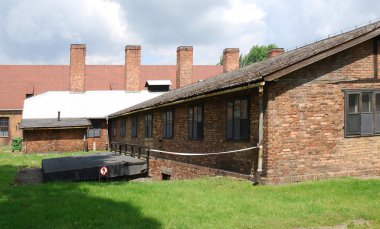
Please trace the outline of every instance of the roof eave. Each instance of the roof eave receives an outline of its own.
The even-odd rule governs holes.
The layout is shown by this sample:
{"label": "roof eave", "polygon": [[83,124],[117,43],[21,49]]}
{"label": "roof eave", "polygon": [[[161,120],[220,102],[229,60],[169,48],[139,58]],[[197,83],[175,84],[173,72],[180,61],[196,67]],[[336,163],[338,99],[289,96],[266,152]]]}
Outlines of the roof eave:
{"label": "roof eave", "polygon": [[265,82],[266,81],[272,81],[300,69],[309,65],[338,53],[355,46],[359,44],[374,38],[380,35],[380,30],[379,28],[375,30],[370,32],[351,40],[320,53],[286,67],[270,74],[264,77]]}
{"label": "roof eave", "polygon": [[225,94],[248,89],[257,87],[261,84],[262,80],[263,79],[260,78],[256,79],[256,80],[233,85],[230,85],[227,87],[220,88],[216,90],[209,91],[205,93],[195,95],[183,98],[180,98],[172,101],[168,103],[159,104],[152,106],[142,108],[118,114],[112,115],[111,115],[107,118],[115,118],[135,113],[143,111],[146,111],[158,108],[170,106],[175,104],[179,104],[195,100],[201,99],[218,95]]}
{"label": "roof eave", "polygon": [[75,126],[59,127],[20,127],[20,129],[25,130],[48,130],[52,129],[50,130],[57,129],[84,129],[89,127],[92,125],[87,125],[85,126]]}

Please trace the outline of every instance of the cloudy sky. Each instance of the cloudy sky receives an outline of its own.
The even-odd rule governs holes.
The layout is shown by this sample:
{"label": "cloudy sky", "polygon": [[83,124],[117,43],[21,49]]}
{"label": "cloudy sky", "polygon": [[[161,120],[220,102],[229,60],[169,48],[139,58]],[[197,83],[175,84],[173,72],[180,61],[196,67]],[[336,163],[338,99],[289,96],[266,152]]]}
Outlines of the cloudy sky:
{"label": "cloudy sky", "polygon": [[286,49],[291,49],[341,31],[376,20],[380,20],[380,4],[377,0],[277,0],[140,0],[58,0],[0,0],[0,64],[69,64],[69,47],[71,43],[83,43],[87,45],[87,64],[122,64],[124,60],[124,47],[128,44],[142,44],[142,64],[175,64],[176,48],[181,45],[192,45],[194,49],[194,64],[213,64],[217,63],[224,47],[238,47],[243,54],[248,52],[250,47],[255,44],[267,44],[274,43]]}

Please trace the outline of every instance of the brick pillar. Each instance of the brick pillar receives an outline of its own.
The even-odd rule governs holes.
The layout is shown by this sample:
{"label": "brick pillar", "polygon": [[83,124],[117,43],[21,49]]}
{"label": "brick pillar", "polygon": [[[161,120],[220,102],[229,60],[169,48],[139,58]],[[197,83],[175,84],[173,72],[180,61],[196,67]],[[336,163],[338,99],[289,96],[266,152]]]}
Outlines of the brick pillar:
{"label": "brick pillar", "polygon": [[83,44],[72,44],[70,50],[70,82],[69,80],[70,88],[70,92],[84,92],[85,90],[85,66],[86,46]]}
{"label": "brick pillar", "polygon": [[139,86],[141,74],[141,46],[139,45],[127,45],[125,48],[125,90],[128,91],[139,91]]}
{"label": "brick pillar", "polygon": [[274,48],[270,50],[269,50],[268,54],[268,58],[271,58],[279,55],[283,53],[284,53],[284,49],[282,48]]}
{"label": "brick pillar", "polygon": [[177,56],[176,77],[176,88],[179,88],[187,85],[192,83],[193,67],[193,47],[191,46],[181,46],[177,48]]}
{"label": "brick pillar", "polygon": [[235,70],[239,68],[239,57],[240,59],[239,53],[239,49],[237,48],[227,48],[223,50],[223,71],[224,73],[229,72]]}

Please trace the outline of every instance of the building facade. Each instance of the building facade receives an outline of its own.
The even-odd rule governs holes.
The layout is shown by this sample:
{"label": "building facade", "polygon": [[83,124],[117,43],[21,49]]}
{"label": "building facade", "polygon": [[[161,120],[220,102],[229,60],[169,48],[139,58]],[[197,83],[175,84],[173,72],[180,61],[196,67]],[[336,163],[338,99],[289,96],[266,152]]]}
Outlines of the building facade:
{"label": "building facade", "polygon": [[[243,68],[179,89],[111,115],[110,120],[113,131],[111,141],[132,144],[139,144],[155,149],[172,152],[189,153],[228,151],[253,147],[259,144],[259,148],[244,152],[204,157],[157,154],[164,160],[177,161],[225,170],[253,176],[256,182],[267,183],[284,183],[344,176],[380,175],[380,114],[380,82],[378,78],[380,21],[372,24],[281,54]],[[120,129],[126,129],[126,133],[120,134]],[[148,121],[150,116],[153,120],[151,125]],[[152,125],[152,135],[148,131]]]}
{"label": "building facade", "polygon": [[[0,145],[9,145],[13,137],[22,137],[22,132],[19,127],[22,117],[24,99],[45,93],[49,91],[68,91],[72,90],[77,93],[81,93],[85,91],[125,90],[130,91],[137,91],[146,90],[145,85],[147,80],[170,80],[172,83],[170,89],[176,89],[176,65],[141,65],[141,46],[127,46],[125,52],[126,60],[124,65],[87,65],[84,58],[86,51],[84,45],[74,45],[70,52],[70,65],[0,65]],[[207,65],[195,65],[191,67],[193,71],[191,82],[195,82],[215,76],[223,72],[223,66]],[[73,76],[74,72],[81,72]],[[79,51],[74,56],[74,51]],[[129,68],[125,65],[132,66]],[[129,77],[125,76],[129,73]],[[134,70],[130,71],[132,67]]]}

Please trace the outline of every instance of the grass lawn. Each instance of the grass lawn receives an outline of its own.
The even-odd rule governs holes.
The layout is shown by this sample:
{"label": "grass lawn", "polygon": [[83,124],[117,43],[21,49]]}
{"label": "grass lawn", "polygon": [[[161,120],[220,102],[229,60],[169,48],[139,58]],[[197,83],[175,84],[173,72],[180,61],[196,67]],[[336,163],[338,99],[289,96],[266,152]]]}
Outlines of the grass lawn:
{"label": "grass lawn", "polygon": [[[11,153],[9,149],[2,147],[0,151],[0,228],[296,228],[300,227],[311,228],[322,226],[345,224],[354,228],[380,228],[380,180],[376,179],[362,180],[350,178],[305,183],[282,186],[252,186],[250,182],[224,178],[208,178],[184,181],[172,181],[137,183],[121,181],[105,183],[106,182],[47,183],[35,185],[15,185],[14,180],[18,170],[25,167],[39,167],[43,158],[59,156],[57,154],[41,155],[23,155],[19,153]],[[365,221],[365,225],[354,224],[355,220]]]}

